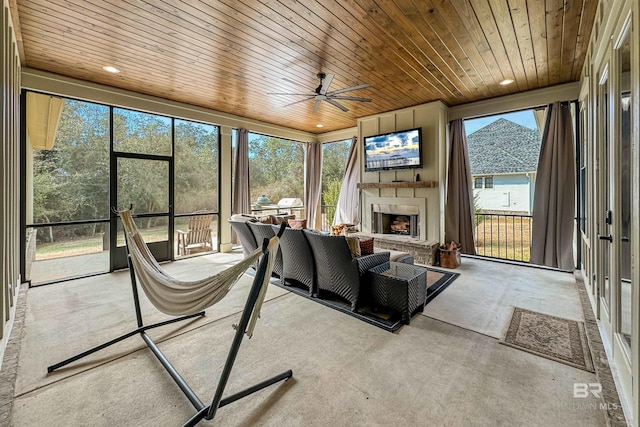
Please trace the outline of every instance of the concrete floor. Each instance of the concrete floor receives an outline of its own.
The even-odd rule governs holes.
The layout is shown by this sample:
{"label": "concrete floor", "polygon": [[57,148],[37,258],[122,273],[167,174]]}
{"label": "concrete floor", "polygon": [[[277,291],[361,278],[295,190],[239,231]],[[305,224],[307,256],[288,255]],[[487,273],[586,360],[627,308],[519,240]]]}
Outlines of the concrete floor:
{"label": "concrete floor", "polygon": [[[291,368],[294,378],[219,409],[215,422],[222,426],[417,426],[432,425],[463,426],[473,425],[606,426],[605,415],[595,398],[573,399],[573,384],[596,382],[596,375],[498,343],[514,305],[572,319],[582,320],[579,297],[573,275],[464,257],[457,280],[397,333],[390,333],[271,285],[254,337],[244,341],[227,388],[229,394]],[[11,421],[12,426],[176,426],[192,416],[195,410],[137,336],[51,374],[46,374],[46,366],[133,329],[135,322],[127,271],[30,289],[27,294],[27,307]],[[210,401],[234,332],[251,280],[246,274],[222,302],[208,310],[205,318],[182,325],[170,325],[149,333],[204,402]],[[166,265],[166,271],[179,278],[203,277],[234,262],[242,255],[234,253],[198,257]],[[143,312],[148,323],[164,318],[143,297]]]}

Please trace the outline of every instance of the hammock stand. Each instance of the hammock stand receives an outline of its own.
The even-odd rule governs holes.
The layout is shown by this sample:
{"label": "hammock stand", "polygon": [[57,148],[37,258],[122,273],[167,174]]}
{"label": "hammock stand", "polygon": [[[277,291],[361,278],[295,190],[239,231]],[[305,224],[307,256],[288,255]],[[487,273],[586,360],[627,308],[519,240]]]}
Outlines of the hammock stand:
{"label": "hammock stand", "polygon": [[[132,331],[46,368],[48,373],[132,336],[139,334],[156,357],[197,411],[182,427],[194,426],[203,419],[210,420],[214,418],[218,409],[280,381],[286,380],[292,377],[292,370],[288,370],[280,374],[224,398],[222,396],[246,330],[250,325],[252,314],[258,302],[264,282],[265,276],[270,276],[267,270],[274,265],[268,258],[277,256],[268,249],[269,240],[265,238],[261,249],[262,255],[238,325],[234,325],[236,332],[211,403],[206,406],[198,397],[146,332],[150,329],[205,315],[204,311],[149,325],[144,325],[140,308],[136,277],[129,247],[129,239],[125,236],[128,263],[129,267],[136,317],[138,327]],[[280,239],[286,224],[283,223],[277,236]]]}

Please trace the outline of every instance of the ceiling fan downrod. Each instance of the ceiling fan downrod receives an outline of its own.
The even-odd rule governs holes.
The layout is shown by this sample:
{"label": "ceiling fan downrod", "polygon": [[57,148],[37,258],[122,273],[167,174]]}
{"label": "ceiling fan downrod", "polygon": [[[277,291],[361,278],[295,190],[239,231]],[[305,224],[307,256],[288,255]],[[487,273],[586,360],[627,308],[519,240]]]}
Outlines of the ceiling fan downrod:
{"label": "ceiling fan downrod", "polygon": [[320,95],[323,84],[323,80],[326,78],[326,74],[321,72],[317,74],[317,76],[320,80],[320,82],[319,86],[315,89],[315,93]]}

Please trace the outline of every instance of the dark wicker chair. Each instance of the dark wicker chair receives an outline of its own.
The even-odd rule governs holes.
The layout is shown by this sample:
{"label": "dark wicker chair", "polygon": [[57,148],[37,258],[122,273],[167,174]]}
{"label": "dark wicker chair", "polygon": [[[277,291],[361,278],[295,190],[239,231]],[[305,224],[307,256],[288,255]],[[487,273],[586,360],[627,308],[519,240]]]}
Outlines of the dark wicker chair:
{"label": "dark wicker chair", "polygon": [[[248,225],[252,232],[257,242],[263,242],[264,238],[269,239],[276,235],[277,231],[272,228],[271,224],[265,224],[257,222],[248,222]],[[274,262],[273,271],[272,275],[282,278],[283,268],[282,251],[278,248],[278,253]]]}
{"label": "dark wicker chair", "polygon": [[[309,295],[314,295],[316,292],[314,285],[315,269],[313,255],[308,241],[302,229],[298,229],[286,228],[280,240],[280,248],[282,252],[283,268],[283,274],[281,278],[285,284],[290,284],[298,286],[302,286],[309,290]],[[272,225],[274,232],[278,231],[280,226]]]}
{"label": "dark wicker chair", "polygon": [[336,236],[326,235],[310,230],[303,230],[310,244],[314,258],[316,273],[316,285],[319,298],[323,292],[330,292],[350,302],[352,311],[356,311],[361,287],[361,278],[364,282],[368,270],[376,266],[389,261],[389,252],[382,252],[357,258],[352,256],[350,249],[344,236]]}
{"label": "dark wicker chair", "polygon": [[228,221],[238,237],[242,246],[244,255],[245,257],[256,249],[258,245],[253,233],[249,227],[247,221],[241,221],[233,220],[229,219]]}

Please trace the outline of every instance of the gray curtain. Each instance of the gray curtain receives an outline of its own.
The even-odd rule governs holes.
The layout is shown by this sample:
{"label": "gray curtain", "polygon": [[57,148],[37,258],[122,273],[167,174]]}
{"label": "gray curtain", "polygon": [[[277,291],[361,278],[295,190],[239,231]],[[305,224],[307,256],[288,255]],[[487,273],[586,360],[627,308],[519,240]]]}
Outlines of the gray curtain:
{"label": "gray curtain", "polygon": [[538,108],[533,111],[534,117],[539,134],[542,135],[543,133],[546,120],[547,107],[541,107],[543,108]]}
{"label": "gray curtain", "polygon": [[233,182],[233,209],[233,213],[242,213],[251,214],[251,206],[249,186],[249,166],[248,129],[238,129],[237,136],[235,164]]}
{"label": "gray curtain", "polygon": [[474,213],[472,181],[467,143],[463,119],[457,119],[450,122],[450,150],[447,185],[447,196],[445,208],[445,238],[447,242],[454,241],[461,244],[461,252],[467,254],[475,254],[474,231]]}
{"label": "gray curtain", "polygon": [[307,228],[320,229],[321,227],[319,211],[322,188],[322,144],[318,143],[306,143],[305,174],[305,207],[307,223]]}
{"label": "gray curtain", "polygon": [[574,270],[573,246],[575,207],[575,156],[573,128],[570,108],[568,103],[555,102],[549,105],[542,140],[535,186],[533,206],[532,237],[530,263],[570,270]]}
{"label": "gray curtain", "polygon": [[358,211],[358,207],[359,201],[357,185],[359,180],[359,167],[357,155],[357,137],[353,136],[344,176],[342,182],[340,192],[332,225],[345,224],[359,224]]}

